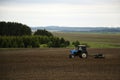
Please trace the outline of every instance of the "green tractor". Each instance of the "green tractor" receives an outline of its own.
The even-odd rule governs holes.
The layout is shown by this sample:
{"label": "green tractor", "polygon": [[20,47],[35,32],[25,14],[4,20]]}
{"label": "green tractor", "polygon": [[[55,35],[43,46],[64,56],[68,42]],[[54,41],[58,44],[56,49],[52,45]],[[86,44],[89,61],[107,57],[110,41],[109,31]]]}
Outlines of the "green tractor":
{"label": "green tractor", "polygon": [[81,58],[87,58],[88,57],[88,53],[86,47],[86,45],[79,45],[75,48],[77,49],[70,50],[70,53],[69,58],[74,58],[75,56],[79,56]]}

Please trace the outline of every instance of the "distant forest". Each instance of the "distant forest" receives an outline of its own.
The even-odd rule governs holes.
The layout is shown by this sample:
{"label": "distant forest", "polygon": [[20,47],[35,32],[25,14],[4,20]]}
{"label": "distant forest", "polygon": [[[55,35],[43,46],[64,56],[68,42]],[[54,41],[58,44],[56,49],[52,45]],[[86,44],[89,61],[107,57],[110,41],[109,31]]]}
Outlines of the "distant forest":
{"label": "distant forest", "polygon": [[0,22],[0,48],[34,48],[41,47],[41,45],[44,47],[66,47],[70,45],[70,42],[65,40],[64,38],[61,38],[53,36],[52,33],[44,29],[45,30],[37,30],[32,34],[31,28],[26,25],[20,24],[22,23],[10,22]]}
{"label": "distant forest", "polygon": [[112,28],[106,27],[66,27],[52,26],[48,26],[44,27],[31,27],[31,28],[33,32],[37,30],[38,29],[43,29],[41,30],[45,29],[49,31],[54,31],[67,32],[120,32],[120,27],[113,28],[111,27]]}

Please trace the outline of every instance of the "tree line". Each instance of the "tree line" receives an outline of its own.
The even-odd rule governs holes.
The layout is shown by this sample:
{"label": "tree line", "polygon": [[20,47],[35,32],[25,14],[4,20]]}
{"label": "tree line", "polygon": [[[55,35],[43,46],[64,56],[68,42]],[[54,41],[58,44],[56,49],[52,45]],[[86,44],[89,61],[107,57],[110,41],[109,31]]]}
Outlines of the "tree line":
{"label": "tree line", "polygon": [[38,30],[32,35],[31,29],[27,26],[20,23],[10,22],[0,22],[0,48],[33,48],[40,47],[40,45],[45,44],[46,44],[47,47],[66,47],[70,45],[70,42],[65,40],[64,38],[61,38],[53,36],[52,33],[51,33],[44,29],[45,30]]}
{"label": "tree line", "polygon": [[55,37],[51,36],[52,37],[44,36],[24,36],[18,37],[20,36],[0,36],[0,48],[35,48],[40,47],[41,44],[46,44],[48,48],[49,46],[49,48],[52,47],[65,47],[69,46],[70,42],[68,41],[66,41],[62,38]]}

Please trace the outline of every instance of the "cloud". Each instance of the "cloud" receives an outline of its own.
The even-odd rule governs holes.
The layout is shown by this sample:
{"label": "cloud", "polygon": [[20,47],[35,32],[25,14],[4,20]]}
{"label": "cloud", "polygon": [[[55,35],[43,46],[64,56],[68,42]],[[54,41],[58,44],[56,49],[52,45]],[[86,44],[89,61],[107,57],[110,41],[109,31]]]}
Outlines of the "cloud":
{"label": "cloud", "polygon": [[120,0],[0,0],[1,5],[2,4],[6,3],[7,4],[30,4],[28,3],[32,4],[31,3],[35,4],[36,3],[40,3],[45,4],[50,3],[54,4],[53,3],[55,4],[57,3],[66,4],[74,4],[87,5],[92,5],[96,4],[94,5],[99,4],[120,4]]}
{"label": "cloud", "polygon": [[[117,0],[96,0],[59,0],[4,0],[4,1],[2,0],[3,5],[0,5],[0,19],[6,21],[12,21],[24,23],[31,26],[45,26],[50,25],[67,26],[120,26],[120,14],[119,5],[116,5],[117,1],[120,2]],[[113,2],[114,4],[111,3]]]}

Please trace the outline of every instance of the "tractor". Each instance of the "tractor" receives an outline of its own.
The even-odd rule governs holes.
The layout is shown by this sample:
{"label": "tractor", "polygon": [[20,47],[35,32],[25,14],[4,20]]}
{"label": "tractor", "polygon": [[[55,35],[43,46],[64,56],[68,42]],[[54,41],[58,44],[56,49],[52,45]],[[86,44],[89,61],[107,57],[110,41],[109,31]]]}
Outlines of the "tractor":
{"label": "tractor", "polygon": [[88,57],[88,53],[86,47],[86,45],[78,45],[75,49],[71,50],[70,49],[70,53],[69,58],[74,58],[75,56],[79,56],[81,58],[87,58]]}

